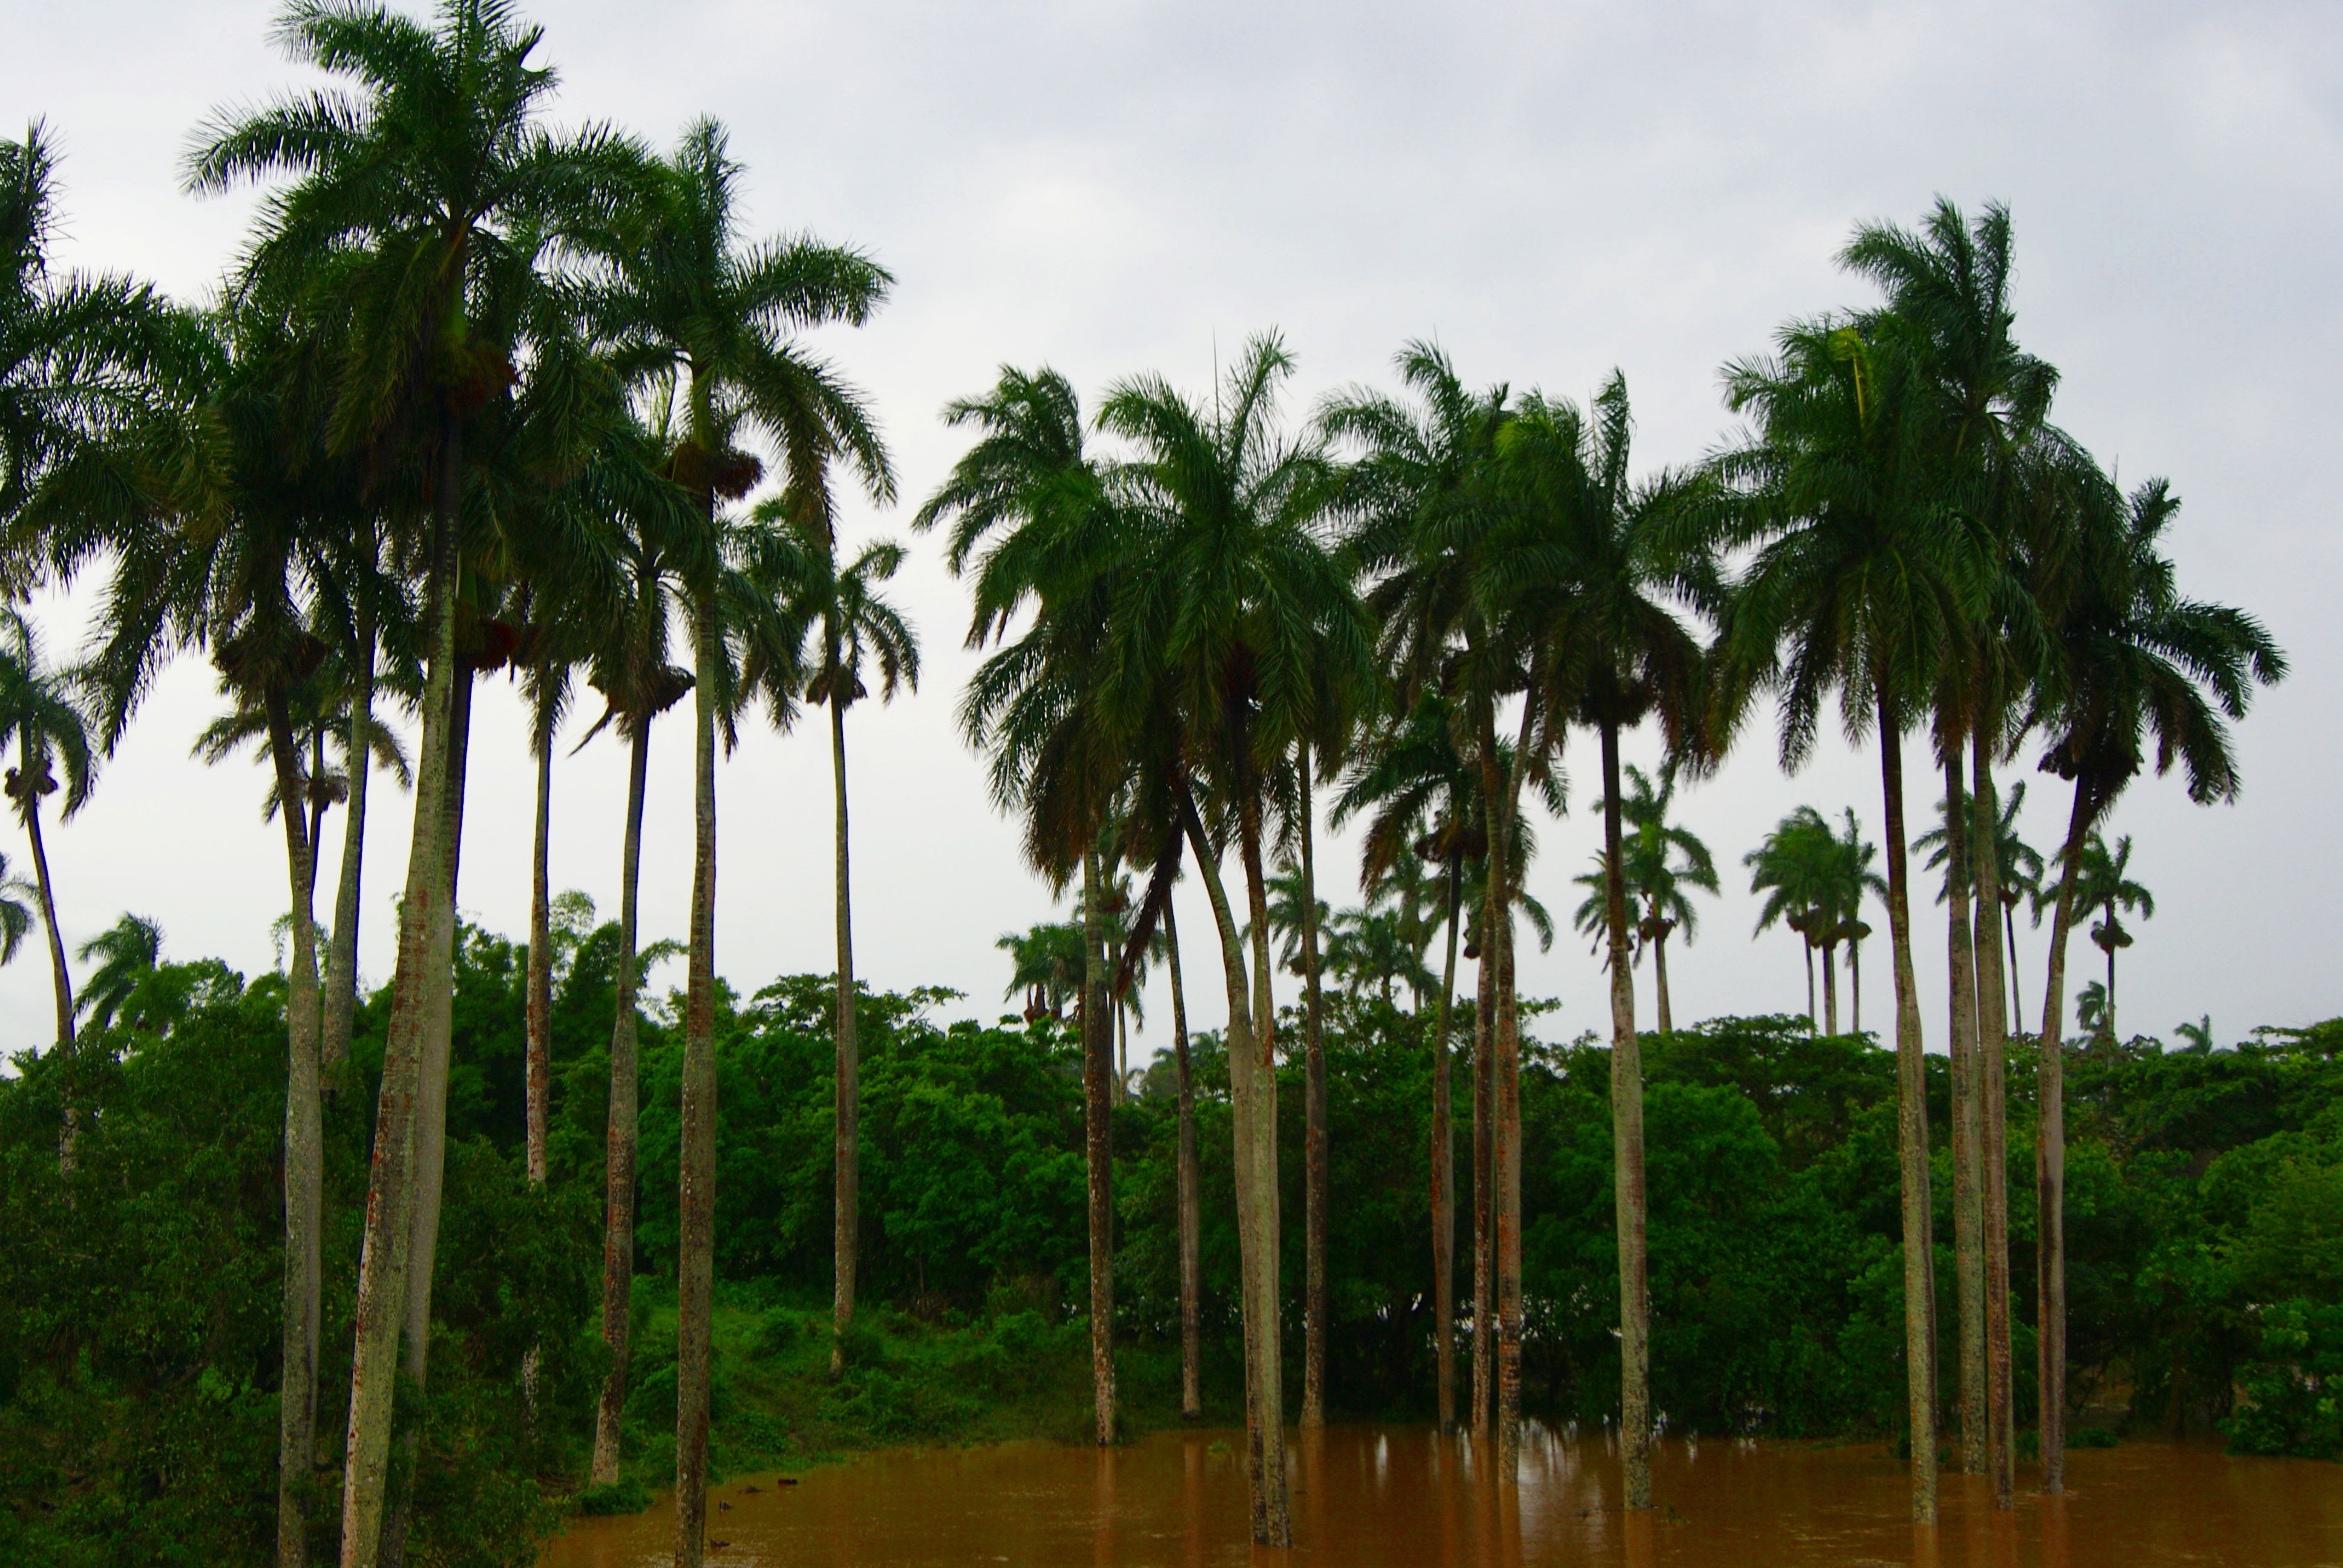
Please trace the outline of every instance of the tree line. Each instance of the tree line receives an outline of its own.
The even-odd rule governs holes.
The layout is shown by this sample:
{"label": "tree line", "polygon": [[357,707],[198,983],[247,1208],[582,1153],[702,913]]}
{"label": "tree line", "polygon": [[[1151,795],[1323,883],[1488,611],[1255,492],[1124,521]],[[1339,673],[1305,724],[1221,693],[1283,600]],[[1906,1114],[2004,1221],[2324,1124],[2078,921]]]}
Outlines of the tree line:
{"label": "tree line", "polygon": [[[2014,1462],[2000,769],[2035,747],[2074,786],[2052,897],[2037,1096],[2045,1484],[2055,1490],[2065,1362],[2061,994],[2086,848],[2130,780],[2180,767],[2193,799],[2233,798],[2227,728],[2285,663],[2245,612],[2187,598],[2162,549],[2178,504],[2156,480],[2127,493],[2050,418],[2057,375],[2015,337],[2009,215],[1938,204],[1917,228],[1859,227],[1840,257],[1881,302],[1786,323],[1773,351],[1728,363],[1726,407],[1741,421],[1705,460],[1638,476],[1624,377],[1584,402],[1505,386],[1473,389],[1436,347],[1399,356],[1397,393],[1353,387],[1290,424],[1279,404],[1294,359],[1274,333],[1249,341],[1209,400],[1147,374],[1112,383],[1089,412],[1064,377],[1011,367],[946,421],[976,439],[911,525],[943,531],[984,658],[959,708],[1029,859],[1060,887],[1079,887],[1078,1027],[1096,1437],[1115,1432],[1114,1022],[1159,936],[1183,1011],[1171,890],[1202,885],[1229,1011],[1225,1033],[1249,1469],[1256,1538],[1288,1541],[1274,899],[1300,976],[1302,1422],[1325,1419],[1332,1220],[1320,821],[1364,819],[1369,885],[1415,889],[1423,930],[1445,931],[1431,1057],[1428,1193],[1443,1424],[1454,1424],[1456,1181],[1451,1059],[1469,1019],[1471,1416],[1509,1474],[1518,1450],[1524,1319],[1522,1003],[1513,959],[1537,804],[1560,811],[1574,735],[1594,740],[1604,835],[1582,924],[1600,935],[1611,980],[1608,1058],[1621,1417],[1630,1507],[1648,1506],[1652,1420],[1644,1084],[1631,967],[1690,907],[1654,890],[1715,879],[1665,828],[1662,797],[1711,770],[1770,703],[1785,766],[1809,754],[1832,708],[1881,762],[1916,1517],[1936,1509],[1935,1291],[1924,1028],[1914,980],[1902,746],[1925,733],[1943,781],[1964,1454],[2007,1504]],[[858,1040],[849,898],[845,709],[918,680],[918,644],[881,588],[903,558],[889,542],[848,558],[838,534],[839,487],[894,499],[895,474],[869,402],[803,335],[862,322],[893,280],[872,256],[805,237],[751,239],[735,212],[742,172],[719,126],[697,121],[664,156],[607,126],[548,126],[538,34],[499,0],[443,0],[428,25],[376,8],[295,2],[277,40],[293,58],[343,80],[321,95],[222,113],[198,130],[185,177],[196,192],[265,183],[253,236],[215,303],[200,311],[125,278],[51,276],[50,158],[42,132],[2,148],[6,293],[0,515],[18,586],[105,573],[95,652],[53,670],[13,619],[0,738],[29,844],[57,991],[61,1169],[87,1126],[75,1098],[75,1005],[40,837],[40,800],[89,781],[169,658],[201,649],[218,669],[233,712],[217,747],[259,741],[273,773],[288,894],[278,1560],[307,1561],[322,1293],[323,1116],[349,1090],[367,780],[377,759],[404,769],[377,719],[403,702],[417,721],[416,805],[377,1086],[339,1497],[341,1562],[400,1560],[417,1438],[396,1388],[426,1382],[445,1182],[458,926],[455,912],[474,684],[508,668],[527,684],[537,766],[527,1167],[547,1181],[556,734],[583,679],[630,759],[605,1151],[603,1341],[593,1475],[616,1473],[632,1320],[640,1060],[636,901],[648,737],[659,715],[690,699],[695,852],[678,1070],[678,1563],[696,1563],[705,1535],[718,1181],[715,780],[721,740],[828,709],[835,782],[837,962],[832,981],[833,1333],[852,1327],[859,1212]],[[1200,1146],[1192,1060],[1176,1044],[1183,1280],[1197,1276]],[[1825,951],[1859,938],[1861,895],[1781,905]],[[316,919],[319,833],[344,807],[342,860],[330,927]],[[1620,759],[1621,738],[1650,722],[1667,760],[1655,786]]]}

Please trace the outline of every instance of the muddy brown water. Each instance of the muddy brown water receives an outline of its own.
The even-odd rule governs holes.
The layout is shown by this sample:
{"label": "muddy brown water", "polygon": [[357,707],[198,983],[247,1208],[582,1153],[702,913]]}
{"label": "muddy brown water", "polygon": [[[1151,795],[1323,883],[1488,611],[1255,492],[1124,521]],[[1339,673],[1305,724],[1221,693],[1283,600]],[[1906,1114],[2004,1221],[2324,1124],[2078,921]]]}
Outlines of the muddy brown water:
{"label": "muddy brown water", "polygon": [[[880,1452],[802,1473],[791,1485],[770,1474],[733,1478],[714,1490],[709,1519],[716,1568],[918,1568],[1004,1563],[1024,1568],[1197,1568],[1266,1563],[1508,1568],[1589,1563],[1637,1568],[1737,1568],[1923,1564],[1929,1568],[2309,1568],[2343,1564],[2343,1466],[2307,1461],[2232,1458],[2212,1446],[2147,1441],[2070,1454],[2068,1495],[2045,1499],[2022,1483],[2014,1511],[1997,1514],[1976,1478],[1946,1474],[1941,1523],[1931,1534],[1911,1526],[1906,1475],[1883,1446],[1668,1441],[1655,1453],[1653,1512],[1622,1514],[1616,1450],[1598,1436],[1572,1442],[1536,1427],[1525,1433],[1520,1486],[1499,1489],[1467,1442],[1413,1426],[1353,1426],[1292,1441],[1294,1548],[1288,1553],[1250,1548],[1240,1432],[1165,1432],[1110,1452],[1039,1443]],[[641,1516],[577,1521],[541,1559],[541,1568],[641,1568],[671,1561],[673,1511],[665,1502]]]}

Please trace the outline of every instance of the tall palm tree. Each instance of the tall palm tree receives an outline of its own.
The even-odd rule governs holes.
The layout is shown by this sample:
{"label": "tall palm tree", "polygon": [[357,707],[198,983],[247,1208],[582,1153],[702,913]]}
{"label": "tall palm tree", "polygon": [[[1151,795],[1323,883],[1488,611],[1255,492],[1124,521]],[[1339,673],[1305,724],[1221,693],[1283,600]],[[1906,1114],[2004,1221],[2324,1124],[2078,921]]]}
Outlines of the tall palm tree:
{"label": "tall palm tree", "polygon": [[1132,769],[1131,752],[1100,719],[1104,629],[1129,562],[1130,519],[1110,498],[1100,466],[1089,456],[1080,398],[1063,377],[1047,367],[1031,373],[1006,367],[990,395],[955,401],[944,412],[949,426],[974,426],[982,435],[914,516],[915,529],[950,524],[946,558],[954,573],[973,578],[970,648],[1000,644],[971,680],[960,709],[963,733],[973,746],[991,751],[990,779],[996,806],[1022,817],[1026,859],[1060,888],[1079,874],[1082,898],[1079,1015],[1082,1022],[1094,1437],[1102,1446],[1115,1438],[1115,1370],[1112,1351],[1111,1078],[1106,1007],[1099,840]]}
{"label": "tall palm tree", "polygon": [[783,496],[801,508],[826,485],[832,460],[850,465],[874,499],[892,498],[893,470],[863,398],[794,334],[830,321],[860,325],[884,301],[892,277],[863,253],[804,238],[749,243],[742,236],[737,205],[742,166],[730,157],[723,128],[705,118],[689,127],[653,186],[614,234],[607,286],[595,292],[588,317],[621,372],[638,385],[669,387],[676,412],[676,443],[669,470],[700,518],[700,530],[679,562],[695,643],[695,867],[684,1028],[681,1250],[679,1267],[677,1563],[696,1568],[704,1552],[715,1170],[714,986],[715,769],[720,677],[719,502],[747,495],[763,467],[739,442],[760,434],[779,458]]}
{"label": "tall palm tree", "polygon": [[[1941,668],[1936,729],[1952,785],[1966,752],[1974,823],[1963,823],[1977,905],[1986,922],[2002,900],[1994,764],[2042,657],[2037,621],[2016,558],[2024,543],[2021,517],[2027,487],[2067,466],[2068,444],[2046,422],[2058,373],[2017,345],[2013,331],[2014,234],[2006,207],[1991,203],[1974,223],[1941,197],[1916,231],[1882,223],[1862,226],[1841,254],[1842,264],[1879,284],[1890,302],[1887,322],[1911,343],[1922,370],[1934,467],[1965,523],[1976,571],[1969,612],[1955,629],[1956,649]],[[2013,1399],[2007,1281],[2003,967],[1998,938],[1977,942],[1965,889],[1949,899],[1948,937],[1955,968],[1956,1053],[1973,1038],[1960,1099],[1975,1107],[1966,1168],[1982,1202],[1988,1414],[1986,1435],[1997,1508],[2007,1509],[2013,1501]],[[1962,982],[1966,967],[1975,970],[1975,990]]]}
{"label": "tall palm tree", "polygon": [[2133,841],[2129,835],[2121,835],[2111,851],[2102,836],[2095,831],[2083,846],[2074,900],[2080,910],[2099,912],[2100,920],[2089,930],[2090,940],[2105,953],[2107,965],[2100,1030],[2100,1038],[2112,1042],[2117,1037],[2116,954],[2119,949],[2132,945],[2133,939],[2118,917],[2126,910],[2151,919],[2156,910],[2151,891],[2127,876]]}
{"label": "tall palm tree", "polygon": [[2037,548],[2035,598],[2042,606],[2051,648],[2050,677],[2037,690],[2036,720],[2050,739],[2044,768],[2075,783],[2074,799],[2059,860],[2038,1058],[2038,1313],[2044,1485],[2053,1494],[2063,1490],[2066,1326],[2062,1015],[2066,940],[2076,913],[2085,846],[2116,799],[2148,762],[2147,741],[2153,736],[2157,772],[2181,763],[2192,801],[2232,801],[2241,787],[2227,729],[2247,709],[2254,687],[2284,678],[2288,661],[2258,621],[2240,610],[2182,598],[2161,540],[2179,505],[2162,481],[2151,481],[2127,498],[2094,475],[2056,518],[2070,549]]}
{"label": "tall palm tree", "polygon": [[[1697,935],[1697,913],[1688,896],[1693,890],[1715,894],[1721,890],[1712,855],[1697,836],[1668,819],[1676,777],[1664,771],[1656,791],[1647,775],[1632,764],[1625,767],[1626,796],[1621,805],[1623,874],[1636,940],[1635,958],[1648,949],[1654,957],[1658,1028],[1664,1032],[1674,1030],[1664,954],[1666,939],[1680,929],[1688,945]],[[1608,857],[1597,854],[1595,869],[1574,880],[1590,890],[1574,918],[1576,928],[1584,934],[1608,936]]]}
{"label": "tall palm tree", "polygon": [[[1757,847],[1743,858],[1751,874],[1750,891],[1765,896],[1753,934],[1761,934],[1778,923],[1800,935],[1805,954],[1810,1022],[1825,1022],[1815,1015],[1813,951],[1833,930],[1834,901],[1837,891],[1835,837],[1827,820],[1815,808],[1803,805],[1783,819]],[[1825,984],[1826,1031],[1835,1033],[1835,987]]]}
{"label": "tall palm tree", "polygon": [[[554,75],[529,61],[540,38],[500,0],[442,0],[431,26],[373,5],[294,0],[283,9],[276,38],[291,58],[348,82],[352,90],[287,95],[256,109],[219,115],[201,128],[186,176],[192,189],[216,192],[242,181],[296,176],[266,207],[266,228],[248,253],[253,277],[337,327],[342,367],[327,425],[333,448],[365,449],[415,473],[427,526],[415,544],[430,626],[415,818],[387,1032],[358,1297],[343,1509],[344,1568],[370,1568],[381,1554],[395,1364],[412,1293],[428,1300],[428,1273],[409,1291],[418,1228],[436,1231],[436,1211],[417,1178],[441,1138],[432,1112],[445,1099],[424,1059],[429,1016],[445,1010],[453,983],[456,799],[451,785],[458,671],[457,562],[472,425],[502,399],[516,376],[518,345],[477,328],[480,295],[536,263],[535,225],[564,226],[603,206],[638,163],[630,146],[603,131],[558,140],[535,123]],[[298,1544],[280,1538],[279,1559],[294,1562]]]}
{"label": "tall palm tree", "polygon": [[1720,636],[1727,676],[1725,709],[1760,681],[1778,693],[1782,759],[1793,767],[1810,753],[1828,696],[1836,689],[1843,724],[1851,736],[1875,730],[1881,763],[1890,934],[1896,998],[1906,1362],[1915,1520],[1931,1523],[1936,1515],[1935,1325],[1923,1034],[1911,954],[1901,745],[1936,685],[1937,666],[1966,611],[1963,542],[1926,459],[1928,428],[1913,357],[1892,338],[1861,325],[1826,319],[1785,327],[1775,357],[1737,360],[1725,370],[1728,406],[1754,422],[1749,440],[1719,458],[1720,471],[1749,504],[1735,538],[1755,551],[1735,588]]}
{"label": "tall palm tree", "polygon": [[1888,890],[1885,879],[1872,868],[1877,854],[1876,846],[1864,839],[1853,808],[1844,809],[1845,833],[1833,835],[1834,850],[1825,884],[1825,922],[1820,935],[1825,949],[1826,975],[1831,969],[1831,955],[1841,943],[1847,947],[1852,990],[1852,1031],[1860,1036],[1860,944],[1873,929],[1860,918],[1867,899],[1875,897],[1885,902]]}
{"label": "tall palm tree", "polygon": [[891,539],[871,541],[850,562],[842,562],[825,490],[813,507],[790,516],[791,499],[772,500],[757,508],[756,521],[769,528],[795,524],[799,549],[768,552],[767,560],[801,562],[771,585],[787,603],[788,617],[804,627],[814,647],[789,652],[789,665],[805,672],[804,699],[829,710],[834,788],[836,987],[835,1020],[833,1376],[843,1371],[844,1338],[853,1319],[860,1224],[856,1007],[851,935],[845,718],[849,707],[870,695],[866,668],[878,679],[880,701],[891,701],[899,689],[917,691],[919,645],[910,624],[879,589],[900,570],[906,552]]}
{"label": "tall palm tree", "polygon": [[[1586,409],[1533,394],[1497,439],[1501,480],[1511,518],[1500,528],[1511,591],[1531,584],[1532,680],[1555,749],[1565,722],[1597,731],[1603,777],[1604,900],[1613,1024],[1612,1100],[1621,1301],[1623,1469],[1626,1507],[1650,1507],[1649,1316],[1640,1048],[1635,1026],[1619,744],[1621,732],[1656,718],[1673,758],[1700,741],[1703,649],[1675,608],[1715,605],[1715,573],[1692,518],[1703,487],[1664,474],[1639,482],[1630,477],[1632,417],[1624,378],[1615,371]],[[1509,1368],[1501,1358],[1501,1470],[1504,1470],[1504,1430],[1517,1423],[1518,1342]]]}
{"label": "tall palm tree", "polygon": [[[1341,563],[1319,534],[1330,487],[1329,464],[1316,442],[1280,437],[1276,397],[1293,360],[1272,333],[1247,343],[1209,411],[1155,377],[1136,377],[1110,389],[1098,423],[1137,450],[1112,476],[1141,540],[1128,609],[1113,622],[1106,712],[1132,733],[1169,718],[1188,763],[1172,789],[1221,935],[1228,1003],[1247,1368],[1249,1486],[1255,1542],[1282,1547],[1291,1542],[1279,1370],[1274,1046],[1264,822],[1282,771],[1302,743],[1321,743],[1338,719],[1335,693],[1371,690],[1376,675],[1367,620]],[[1237,851],[1250,915],[1248,942],[1222,884],[1208,809]]]}
{"label": "tall palm tree", "polygon": [[1023,933],[1004,933],[996,942],[996,947],[1012,956],[1012,977],[1003,1000],[1025,999],[1024,1020],[1030,1024],[1043,1017],[1061,1019],[1065,1003],[1078,995],[1084,961],[1080,922],[1035,925]]}
{"label": "tall palm tree", "polygon": [[[159,925],[151,918],[126,913],[113,927],[81,944],[75,954],[84,963],[99,960],[85,984],[78,1006],[92,1028],[104,1029],[111,1025],[126,1001],[159,964],[162,936]],[[0,946],[6,946],[5,930],[0,930]]]}
{"label": "tall palm tree", "polygon": [[1480,928],[1489,939],[1480,970],[1474,1057],[1473,1408],[1475,1422],[1493,1431],[1499,1425],[1495,1347],[1490,1331],[1508,1280],[1518,1278],[1518,1129],[1508,1112],[1518,1106],[1518,1020],[1507,961],[1518,860],[1513,855],[1521,785],[1545,759],[1525,743],[1536,722],[1535,703],[1523,704],[1522,742],[1506,750],[1499,742],[1496,714],[1506,694],[1523,690],[1525,660],[1517,628],[1507,623],[1490,571],[1489,538],[1499,513],[1491,491],[1496,441],[1511,415],[1506,387],[1472,393],[1437,347],[1416,341],[1395,357],[1401,380],[1416,397],[1415,407],[1370,389],[1345,390],[1321,407],[1320,424],[1328,436],[1362,449],[1344,473],[1338,504],[1352,524],[1346,546],[1355,568],[1372,581],[1366,602],[1380,632],[1378,651],[1403,710],[1431,691],[1452,696],[1458,707],[1459,748],[1473,770],[1483,842]]}

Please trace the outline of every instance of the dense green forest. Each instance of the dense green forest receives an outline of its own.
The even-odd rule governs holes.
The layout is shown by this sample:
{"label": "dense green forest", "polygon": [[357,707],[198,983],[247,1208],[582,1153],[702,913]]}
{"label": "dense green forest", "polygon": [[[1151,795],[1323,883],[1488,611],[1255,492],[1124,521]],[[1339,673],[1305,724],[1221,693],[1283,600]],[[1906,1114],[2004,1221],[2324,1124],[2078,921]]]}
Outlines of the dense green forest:
{"label": "dense green forest", "polygon": [[[24,1056],[0,1090],[0,1558],[63,1563],[252,1561],[266,1553],[274,1484],[285,979],[166,965],[129,987],[115,1023],[85,1036],[76,1088],[92,1110],[71,1178],[57,1174],[58,1059]],[[725,1470],[869,1442],[1084,1430],[1089,1415],[1081,1059],[1074,1032],[1053,1020],[945,1022],[969,1008],[948,992],[862,996],[864,1323],[837,1382],[828,1380],[831,1060],[828,976],[795,976],[721,1003],[716,1457]],[[2207,1051],[2134,1041],[2069,1046],[2073,1401],[2146,1429],[2225,1430],[2242,1451],[2343,1456],[2343,1414],[2304,1377],[2343,1372],[2343,1022]],[[1865,1037],[1820,1035],[1802,1018],[1723,1019],[1647,1039],[1655,1402],[1672,1432],[1896,1433],[1902,1409],[1893,1056]],[[562,940],[555,1003],[552,1181],[533,1188],[524,1171],[525,953],[468,927],[458,969],[448,1185],[417,1549],[436,1563],[522,1562],[582,1467],[598,1371],[597,1262],[615,925]],[[1370,991],[1330,995],[1333,1391],[1342,1415],[1427,1417],[1434,1399],[1426,1276],[1427,1020]],[[1595,1040],[1525,1044],[1525,1405],[1543,1421],[1601,1424],[1618,1401],[1606,1048]],[[1129,1422],[1177,1422],[1176,1114],[1165,1060],[1113,1112],[1119,1322]],[[327,1306],[325,1422],[341,1418],[372,1093],[388,997],[377,991],[361,1011],[349,1084],[327,1114]],[[1225,1056],[1198,1040],[1207,1415],[1237,1419],[1241,1374]],[[661,1484],[672,1455],[674,1184],[644,1182],[637,1373],[628,1407],[628,1487]],[[643,1163],[670,1166],[679,1122],[679,1047],[671,999],[643,1020]],[[2011,1096],[2011,1188],[2034,1159],[2030,1100]],[[1940,1290],[1954,1289],[1948,1179],[1937,1221]],[[2013,1204],[2013,1269],[2031,1262],[2035,1215]],[[543,1348],[532,1412],[519,1373],[531,1345]],[[2019,1357],[2020,1419],[2032,1420],[2031,1353]],[[1945,1126],[1950,1091],[1938,1057],[1929,1088]],[[1286,1122],[1281,1158],[1298,1169],[1301,1129]]]}

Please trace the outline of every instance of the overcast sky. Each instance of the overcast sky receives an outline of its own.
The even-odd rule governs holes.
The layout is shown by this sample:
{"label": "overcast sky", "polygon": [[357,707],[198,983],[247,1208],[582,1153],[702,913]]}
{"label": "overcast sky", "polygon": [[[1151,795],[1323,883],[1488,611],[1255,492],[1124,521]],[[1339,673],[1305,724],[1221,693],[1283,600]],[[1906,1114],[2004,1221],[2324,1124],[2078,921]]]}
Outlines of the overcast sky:
{"label": "overcast sky", "polygon": [[[2247,789],[2236,808],[2192,808],[2177,780],[2143,780],[2114,813],[2158,907],[2120,961],[2120,1023],[2153,1034],[2208,1012],[2221,1039],[2343,1012],[2338,967],[2336,480],[2343,27],[2332,5],[1388,4],[945,4],[538,0],[560,120],[609,119],[666,146],[700,113],[729,126],[755,232],[801,231],[869,248],[899,279],[878,320],[821,344],[874,397],[900,467],[905,507],[853,518],[855,537],[896,533],[961,449],[937,411],[1014,365],[1053,364],[1084,390],[1151,368],[1202,392],[1217,353],[1273,325],[1301,357],[1290,413],[1339,385],[1383,382],[1403,341],[1436,336],[1468,378],[1583,397],[1615,366],[1629,378],[1645,466],[1696,460],[1725,434],[1717,367],[1765,346],[1784,318],[1870,298],[1831,258],[1858,221],[1918,219],[1936,195],[2015,211],[2020,337],[2066,374],[2055,417],[2129,481],[2166,474],[2187,502],[2173,546],[2187,591],[2263,616],[2295,665],[2237,732]],[[251,205],[179,194],[188,132],[211,110],[308,83],[267,44],[274,6],[256,0],[0,0],[0,126],[43,118],[60,150],[65,261],[133,272],[198,298],[231,262]],[[918,697],[850,714],[859,965],[873,985],[950,984],[993,1017],[1008,971],[995,939],[1052,913],[955,731],[966,597],[922,540],[897,588],[925,638],[926,678]],[[281,835],[260,821],[261,769],[190,761],[189,741],[216,709],[209,669],[189,662],[164,679],[85,810],[48,839],[69,943],[134,910],[160,919],[169,955],[266,969],[285,888]],[[719,777],[719,969],[739,986],[830,966],[830,763],[820,730],[751,733]],[[1875,754],[1834,744],[1794,777],[1757,730],[1681,808],[1726,873],[1694,947],[1670,955],[1678,1019],[1804,1007],[1796,938],[1755,938],[1741,856],[1801,802],[1880,821]],[[467,918],[517,936],[526,929],[531,779],[518,705],[492,680],[477,717],[460,901]],[[624,766],[607,737],[557,769],[553,877],[615,910]],[[643,892],[646,937],[683,936],[689,883],[689,728],[655,730]],[[387,980],[412,801],[381,789],[368,834],[364,972]],[[1521,959],[1523,992],[1560,999],[1550,1037],[1608,1024],[1596,960],[1570,936]],[[0,972],[0,1049],[39,1045],[52,1029],[46,970],[32,952]],[[1600,828],[1587,814],[1544,826],[1531,889],[1563,915]],[[1921,900],[1915,944],[1932,1049],[1944,1040],[1944,929]],[[1183,900],[1195,1021],[1221,1020],[1203,909]],[[2046,852],[2065,825],[2066,788],[2046,778],[2029,788],[2023,831]],[[2020,924],[2021,970],[2037,1021],[2046,937]],[[71,601],[40,607],[59,655],[84,634]],[[1356,898],[1348,843],[1322,853],[1329,897]],[[1887,1020],[1885,946],[1874,939],[1866,1024]],[[1922,822],[1941,791],[1916,756],[1906,790]],[[1596,795],[1591,749],[1569,759],[1582,803]],[[1169,1043],[1160,985],[1141,1049]],[[2097,950],[2077,940],[2072,986],[2097,974]]]}

